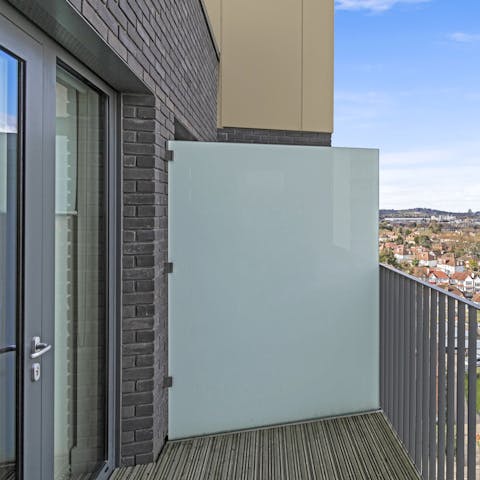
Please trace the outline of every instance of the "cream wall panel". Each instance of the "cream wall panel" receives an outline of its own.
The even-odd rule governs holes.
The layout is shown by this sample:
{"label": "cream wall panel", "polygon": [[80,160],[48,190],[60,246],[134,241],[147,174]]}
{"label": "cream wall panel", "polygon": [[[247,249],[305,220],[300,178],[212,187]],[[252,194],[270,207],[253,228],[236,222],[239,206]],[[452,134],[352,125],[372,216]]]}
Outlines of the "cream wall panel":
{"label": "cream wall panel", "polygon": [[221,14],[221,71],[222,81],[221,122],[222,126],[301,130],[302,87],[302,1],[295,0],[223,0]]}
{"label": "cream wall panel", "polygon": [[[222,47],[222,4],[223,0],[202,0],[205,6],[217,45],[221,53]],[[221,73],[222,65],[222,57],[221,59],[218,75],[217,94],[217,125],[219,128],[222,124],[222,71]]]}
{"label": "cream wall panel", "polygon": [[221,50],[221,8],[222,0],[202,0],[207,10],[210,23],[212,27],[216,42]]}
{"label": "cream wall panel", "polygon": [[310,131],[333,132],[333,83],[334,61],[333,57],[334,29],[333,19],[334,15],[334,0],[303,0],[303,74],[302,115],[302,130]]}
{"label": "cream wall panel", "polygon": [[333,132],[334,0],[204,0],[221,54],[219,79],[218,126],[297,130],[327,132]]}

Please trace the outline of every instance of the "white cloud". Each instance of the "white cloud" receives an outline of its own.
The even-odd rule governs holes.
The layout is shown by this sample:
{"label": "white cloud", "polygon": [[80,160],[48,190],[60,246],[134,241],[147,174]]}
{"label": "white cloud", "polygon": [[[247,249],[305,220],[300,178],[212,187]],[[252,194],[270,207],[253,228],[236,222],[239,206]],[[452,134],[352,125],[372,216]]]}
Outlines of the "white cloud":
{"label": "white cloud", "polygon": [[462,43],[472,43],[480,41],[480,34],[474,34],[463,32],[455,32],[448,35],[449,39],[455,42]]}
{"label": "white cloud", "polygon": [[388,10],[392,8],[398,4],[413,4],[426,3],[432,0],[336,0],[335,3],[337,9],[342,10],[366,10],[374,12],[380,12]]}
{"label": "white cloud", "polygon": [[374,130],[376,125],[384,119],[392,109],[394,104],[394,99],[388,92],[376,91],[355,92],[353,91],[337,91],[335,94],[335,122],[343,126],[344,130],[349,128],[356,129],[369,129]]}
{"label": "white cloud", "polygon": [[16,133],[17,131],[17,120],[15,116],[9,115],[5,113],[0,113],[0,133]]}
{"label": "white cloud", "polygon": [[380,153],[380,208],[402,208],[427,207],[450,211],[466,211],[470,208],[475,211],[480,210],[480,144],[475,142],[392,153]]}

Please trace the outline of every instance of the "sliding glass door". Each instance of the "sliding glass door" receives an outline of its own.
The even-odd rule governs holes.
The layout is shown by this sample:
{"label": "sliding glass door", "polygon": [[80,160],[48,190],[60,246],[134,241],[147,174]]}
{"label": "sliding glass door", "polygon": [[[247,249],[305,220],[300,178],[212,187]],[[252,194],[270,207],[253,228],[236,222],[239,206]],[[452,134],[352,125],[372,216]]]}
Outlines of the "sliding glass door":
{"label": "sliding glass door", "polygon": [[88,480],[108,478],[115,465],[115,404],[117,400],[115,360],[116,334],[118,254],[117,247],[119,240],[116,193],[118,183],[115,156],[116,95],[111,89],[49,39],[32,30],[26,20],[13,13],[14,21],[5,16],[0,1],[0,480]]}
{"label": "sliding glass door", "polygon": [[107,391],[108,382],[107,359],[107,291],[107,222],[105,206],[106,131],[106,100],[104,95],[64,69],[58,66],[56,87],[55,249],[55,397],[54,424],[55,480],[75,478],[93,478],[106,459]]}

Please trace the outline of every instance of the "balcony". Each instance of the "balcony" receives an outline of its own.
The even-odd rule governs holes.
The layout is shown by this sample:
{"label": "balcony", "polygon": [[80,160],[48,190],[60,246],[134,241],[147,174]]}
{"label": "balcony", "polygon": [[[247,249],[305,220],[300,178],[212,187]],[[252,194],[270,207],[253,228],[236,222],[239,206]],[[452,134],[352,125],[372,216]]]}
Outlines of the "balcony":
{"label": "balcony", "polygon": [[477,306],[443,290],[385,266],[378,267],[378,151],[358,149],[171,142],[172,160],[168,170],[169,318],[169,441],[155,464],[118,470],[113,478],[122,479],[318,479],[408,479],[412,478],[472,480],[476,479],[476,390]]}
{"label": "balcony", "polygon": [[168,442],[156,464],[118,469],[111,478],[119,480],[210,479],[361,479],[403,479],[474,480],[480,478],[480,451],[477,438],[479,418],[477,349],[478,345],[477,305],[385,265],[380,265],[380,391],[381,411],[329,419]]}

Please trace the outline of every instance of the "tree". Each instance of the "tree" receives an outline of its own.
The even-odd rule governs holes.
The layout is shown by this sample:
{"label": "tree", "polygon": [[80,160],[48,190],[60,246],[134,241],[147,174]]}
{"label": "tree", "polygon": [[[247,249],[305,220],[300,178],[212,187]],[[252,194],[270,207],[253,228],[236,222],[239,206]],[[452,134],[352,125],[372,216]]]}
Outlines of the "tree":
{"label": "tree", "polygon": [[394,267],[398,268],[399,266],[397,259],[396,259],[392,250],[384,250],[379,254],[379,259],[380,263],[388,264]]}
{"label": "tree", "polygon": [[419,236],[415,236],[414,240],[416,245],[418,245],[423,246],[427,248],[431,248],[432,243],[430,237],[426,235],[417,235]]}
{"label": "tree", "polygon": [[470,263],[470,267],[471,267],[473,271],[477,272],[479,269],[479,265],[477,260],[472,260],[468,263]]}
{"label": "tree", "polygon": [[437,234],[441,232],[441,225],[436,221],[432,221],[430,224],[430,228],[432,232],[433,233]]}

